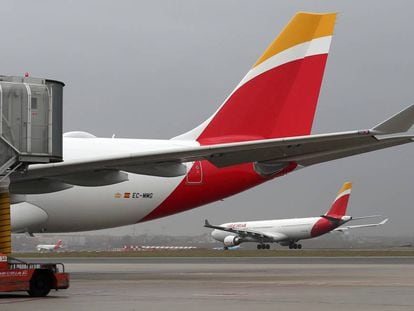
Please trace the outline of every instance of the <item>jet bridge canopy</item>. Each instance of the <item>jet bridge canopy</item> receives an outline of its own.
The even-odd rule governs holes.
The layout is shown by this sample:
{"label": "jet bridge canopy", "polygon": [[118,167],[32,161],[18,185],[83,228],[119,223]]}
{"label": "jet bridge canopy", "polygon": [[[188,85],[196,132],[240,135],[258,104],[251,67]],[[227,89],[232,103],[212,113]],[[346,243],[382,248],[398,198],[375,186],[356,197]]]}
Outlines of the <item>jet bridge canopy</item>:
{"label": "jet bridge canopy", "polygon": [[[0,111],[1,115],[0,122],[0,168],[4,166],[9,161],[29,164],[32,163],[45,163],[62,161],[62,111],[63,91],[64,83],[58,81],[39,78],[10,76],[0,76]],[[0,175],[4,172],[0,171]]]}

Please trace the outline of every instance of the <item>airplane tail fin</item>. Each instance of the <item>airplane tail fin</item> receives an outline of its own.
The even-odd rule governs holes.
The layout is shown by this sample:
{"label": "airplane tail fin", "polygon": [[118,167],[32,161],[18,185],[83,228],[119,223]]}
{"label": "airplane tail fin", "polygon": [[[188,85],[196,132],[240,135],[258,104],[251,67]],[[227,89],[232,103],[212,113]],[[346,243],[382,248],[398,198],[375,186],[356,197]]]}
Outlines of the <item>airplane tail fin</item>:
{"label": "airplane tail fin", "polygon": [[56,244],[55,245],[55,249],[58,249],[62,247],[62,240],[58,240]]}
{"label": "airplane tail fin", "polygon": [[336,19],[336,13],[319,14],[302,12],[296,14],[279,35],[256,62],[248,73],[213,116],[191,131],[174,138],[184,140],[196,140],[204,145],[258,139],[275,138],[304,135],[310,134],[318,99],[328,53]]}
{"label": "airplane tail fin", "polygon": [[338,195],[337,196],[332,204],[330,210],[324,215],[331,218],[340,219],[346,214],[347,207],[352,187],[352,183],[350,182],[345,182],[339,191]]}

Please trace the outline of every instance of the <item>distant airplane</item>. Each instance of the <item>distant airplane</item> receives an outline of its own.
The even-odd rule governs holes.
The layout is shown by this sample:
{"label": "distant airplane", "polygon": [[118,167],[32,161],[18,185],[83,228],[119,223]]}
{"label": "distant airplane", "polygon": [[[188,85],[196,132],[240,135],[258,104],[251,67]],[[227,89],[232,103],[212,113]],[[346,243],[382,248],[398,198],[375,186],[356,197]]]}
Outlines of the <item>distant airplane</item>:
{"label": "distant airplane", "polygon": [[[354,155],[413,142],[413,135],[389,135],[408,131],[414,121],[414,104],[385,121],[369,129],[310,135],[336,18],[336,13],[321,14],[300,12],[296,14],[279,35],[268,47],[215,113],[204,122],[189,132],[166,140],[99,138],[86,132],[70,132],[63,136],[64,162],[29,166],[25,173],[12,173],[10,187],[13,203],[11,210],[12,231],[22,233],[87,231],[129,225],[171,215],[226,198],[301,168]],[[119,108],[119,116],[129,111],[122,109],[122,103],[116,103]],[[196,114],[198,104],[194,102],[193,111],[190,115]],[[216,68],[218,80],[223,68]],[[191,76],[183,83],[191,86]],[[147,105],[152,103],[138,102],[135,105]]]}
{"label": "distant airplane", "polygon": [[36,246],[37,250],[37,251],[42,252],[51,252],[56,251],[62,248],[63,247],[62,240],[58,240],[56,244],[40,244]]}
{"label": "distant airplane", "polygon": [[300,240],[313,238],[332,231],[338,231],[343,232],[350,229],[378,226],[388,222],[388,218],[378,223],[339,227],[350,221],[368,218],[379,217],[379,215],[355,217],[345,215],[353,183],[347,182],[341,188],[330,209],[327,213],[319,217],[297,218],[287,219],[228,223],[218,226],[212,225],[205,219],[205,227],[214,229],[211,234],[214,239],[223,243],[225,248],[236,246],[244,242],[257,242],[257,249],[270,249],[269,243],[278,243],[283,246],[289,246],[290,249],[301,249],[303,245],[296,243]]}

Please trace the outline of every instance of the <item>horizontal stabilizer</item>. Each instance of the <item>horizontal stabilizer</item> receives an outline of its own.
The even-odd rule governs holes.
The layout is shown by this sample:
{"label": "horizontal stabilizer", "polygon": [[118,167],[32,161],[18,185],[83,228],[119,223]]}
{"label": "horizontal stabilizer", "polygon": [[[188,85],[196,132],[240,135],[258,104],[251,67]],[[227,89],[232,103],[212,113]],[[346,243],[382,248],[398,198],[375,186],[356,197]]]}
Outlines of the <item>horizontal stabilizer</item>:
{"label": "horizontal stabilizer", "polygon": [[352,217],[352,220],[358,220],[362,219],[375,218],[381,217],[383,215],[372,215],[368,216],[364,216],[356,217]]}
{"label": "horizontal stabilizer", "polygon": [[378,223],[368,224],[357,225],[347,226],[339,227],[333,230],[334,231],[340,232],[344,232],[350,229],[364,228],[371,227],[376,227],[385,224],[388,220],[388,218]]}
{"label": "horizontal stabilizer", "polygon": [[405,132],[411,128],[414,123],[414,104],[413,104],[390,118],[372,128],[372,131],[377,132],[380,134],[389,134]]}
{"label": "horizontal stabilizer", "polygon": [[388,220],[388,219],[389,218],[385,219],[378,224],[381,225],[385,224]]}

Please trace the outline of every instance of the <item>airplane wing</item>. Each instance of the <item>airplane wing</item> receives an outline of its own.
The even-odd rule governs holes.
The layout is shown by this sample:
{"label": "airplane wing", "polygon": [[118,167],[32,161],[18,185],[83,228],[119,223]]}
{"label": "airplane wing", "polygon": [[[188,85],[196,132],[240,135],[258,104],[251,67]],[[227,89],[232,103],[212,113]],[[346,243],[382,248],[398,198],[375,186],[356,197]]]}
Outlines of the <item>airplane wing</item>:
{"label": "airplane wing", "polygon": [[209,220],[205,220],[205,224],[204,227],[228,232],[236,234],[242,238],[246,238],[247,237],[259,240],[278,242],[286,239],[286,236],[282,234],[263,232],[261,232],[249,229],[248,230],[242,229],[236,228],[238,229],[226,227],[213,225],[212,225],[207,221]]}
{"label": "airplane wing", "polygon": [[206,218],[205,222],[204,227],[219,230],[228,232],[236,234],[241,237],[250,237],[260,239],[266,238],[271,240],[271,236],[266,235],[260,232],[252,230],[238,229],[227,227],[219,226],[210,224]]}
{"label": "airplane wing", "polygon": [[83,158],[56,163],[29,166],[26,174],[12,174],[12,188],[15,183],[25,183],[38,185],[43,182],[47,188],[50,180],[59,181],[69,186],[78,185],[100,186],[101,184],[82,184],[88,181],[91,174],[100,175],[94,180],[103,180],[103,186],[108,179],[108,184],[126,181],[125,176],[120,175],[123,171],[149,175],[169,177],[182,175],[186,174],[186,167],[181,163],[202,160],[207,160],[217,167],[225,167],[243,163],[255,162],[264,175],[276,173],[278,168],[284,168],[293,162],[301,166],[308,166],[336,159],[413,142],[414,136],[407,135],[393,136],[388,135],[406,131],[414,124],[414,104],[369,130],[363,130],[282,138],[247,141],[200,146],[179,146],[166,150],[158,150],[106,156],[92,155],[88,158]]}
{"label": "airplane wing", "polygon": [[334,231],[344,232],[350,229],[360,228],[373,227],[379,226],[384,224],[388,221],[388,217],[387,219],[385,219],[379,223],[369,224],[355,225],[351,226],[347,226],[339,227],[333,230]]}

